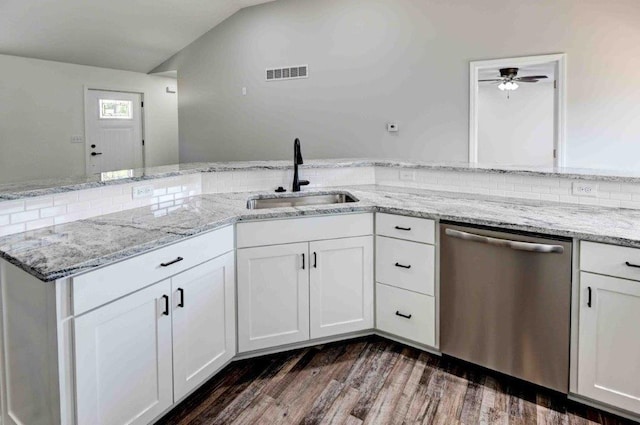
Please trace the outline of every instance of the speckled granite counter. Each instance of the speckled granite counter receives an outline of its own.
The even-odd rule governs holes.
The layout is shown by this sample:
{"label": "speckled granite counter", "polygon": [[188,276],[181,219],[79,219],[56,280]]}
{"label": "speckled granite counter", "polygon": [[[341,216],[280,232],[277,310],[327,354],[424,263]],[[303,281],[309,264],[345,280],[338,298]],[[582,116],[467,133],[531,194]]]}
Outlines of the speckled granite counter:
{"label": "speckled granite counter", "polygon": [[[48,195],[86,189],[193,174],[232,171],[271,170],[286,170],[294,168],[291,160],[280,160],[278,161],[252,161],[191,163],[177,164],[119,171],[87,176],[61,178],[0,185],[0,202]],[[304,169],[323,169],[357,167],[377,167],[422,169],[440,171],[504,174],[547,177],[557,177],[603,181],[640,183],[640,172],[632,170],[605,170],[556,167],[531,167],[483,164],[473,164],[462,162],[427,162],[387,159],[354,158],[352,159],[322,159],[308,160],[299,168]]]}
{"label": "speckled granite counter", "polygon": [[[360,200],[356,203],[305,207],[252,210],[246,208],[247,198],[256,195],[273,196],[273,193],[241,193],[202,195],[188,199],[181,205],[161,210],[145,207],[0,238],[0,256],[44,281],[51,281],[80,273],[154,249],[200,233],[240,221],[355,212],[383,212],[475,224],[604,242],[636,247],[640,247],[640,211],[520,200],[380,186],[354,186],[334,189],[347,191]],[[327,190],[312,190],[308,193],[321,193]]]}

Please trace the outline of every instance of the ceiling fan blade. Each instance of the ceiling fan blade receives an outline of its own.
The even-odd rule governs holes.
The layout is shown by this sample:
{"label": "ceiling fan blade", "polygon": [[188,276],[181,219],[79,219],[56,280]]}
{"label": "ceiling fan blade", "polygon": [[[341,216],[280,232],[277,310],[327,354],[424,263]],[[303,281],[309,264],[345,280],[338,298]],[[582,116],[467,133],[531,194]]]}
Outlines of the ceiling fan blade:
{"label": "ceiling fan blade", "polygon": [[537,76],[529,76],[517,77],[513,79],[519,81],[536,80],[545,79],[549,77],[543,75],[539,75]]}
{"label": "ceiling fan blade", "polygon": [[503,81],[503,79],[486,79],[482,80],[477,80],[480,82],[496,82]]}

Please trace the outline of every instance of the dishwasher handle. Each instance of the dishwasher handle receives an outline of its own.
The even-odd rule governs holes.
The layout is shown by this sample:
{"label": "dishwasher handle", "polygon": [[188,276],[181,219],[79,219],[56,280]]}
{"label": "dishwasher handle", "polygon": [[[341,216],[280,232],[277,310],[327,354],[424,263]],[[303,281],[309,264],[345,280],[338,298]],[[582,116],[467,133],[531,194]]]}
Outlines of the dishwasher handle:
{"label": "dishwasher handle", "polygon": [[512,240],[489,237],[452,229],[445,229],[446,235],[452,237],[464,240],[482,243],[502,247],[507,247],[511,249],[530,252],[543,253],[564,253],[564,247],[560,245],[553,245],[516,241]]}

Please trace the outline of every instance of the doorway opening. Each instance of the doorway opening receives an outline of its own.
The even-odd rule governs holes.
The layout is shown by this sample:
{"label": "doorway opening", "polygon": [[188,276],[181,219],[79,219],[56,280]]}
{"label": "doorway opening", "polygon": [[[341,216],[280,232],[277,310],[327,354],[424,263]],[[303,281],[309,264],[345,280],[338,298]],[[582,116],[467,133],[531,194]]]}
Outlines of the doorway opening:
{"label": "doorway opening", "polygon": [[144,92],[123,91],[89,88],[85,88],[85,154],[86,174],[90,175],[121,170],[143,168],[145,164],[144,145]]}
{"label": "doorway opening", "polygon": [[566,151],[565,146],[566,54],[555,54],[470,62],[470,105],[469,162],[473,164],[489,164],[494,166],[561,167],[565,165]]}

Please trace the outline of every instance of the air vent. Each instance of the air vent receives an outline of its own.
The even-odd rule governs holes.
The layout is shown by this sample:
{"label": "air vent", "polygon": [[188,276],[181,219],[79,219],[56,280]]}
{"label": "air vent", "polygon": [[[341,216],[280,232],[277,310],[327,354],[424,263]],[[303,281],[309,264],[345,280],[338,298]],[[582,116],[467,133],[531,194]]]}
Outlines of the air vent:
{"label": "air vent", "polygon": [[295,79],[308,78],[308,65],[299,65],[297,66],[291,66],[280,68],[272,68],[266,69],[266,81],[278,81]]}

